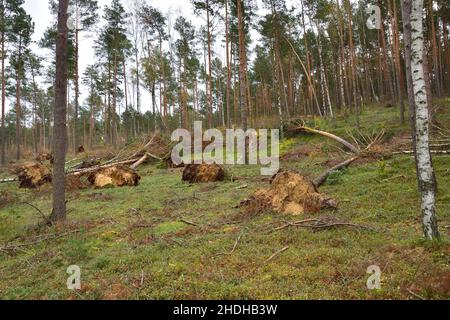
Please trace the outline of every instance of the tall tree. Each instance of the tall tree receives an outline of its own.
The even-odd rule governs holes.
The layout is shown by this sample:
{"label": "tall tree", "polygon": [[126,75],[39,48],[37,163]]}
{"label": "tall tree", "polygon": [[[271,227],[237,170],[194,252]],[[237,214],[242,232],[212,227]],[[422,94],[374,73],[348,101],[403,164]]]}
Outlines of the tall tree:
{"label": "tall tree", "polygon": [[23,79],[24,81],[25,67],[25,57],[31,42],[31,37],[34,30],[34,23],[33,23],[30,15],[28,15],[23,7],[23,0],[10,1],[11,11],[10,41],[13,47],[10,62],[14,70],[15,86],[15,102],[16,124],[16,158],[18,161],[21,157],[21,150],[22,138],[21,134],[22,120],[21,93]]}
{"label": "tall tree", "polygon": [[163,43],[166,39],[166,19],[158,9],[145,5],[141,9],[139,15],[148,39],[147,45],[148,59],[151,55],[151,46],[150,46],[152,38],[155,37],[158,42],[158,58],[155,65],[158,65],[159,88],[160,104],[160,109],[163,113],[164,117],[163,117],[165,126],[167,126],[167,108],[166,89],[163,54]]}
{"label": "tall tree", "polygon": [[120,67],[123,63],[125,57],[124,52],[132,47],[126,33],[125,22],[126,24],[127,13],[119,0],[113,0],[110,6],[106,6],[104,10],[104,17],[106,24],[101,32],[100,37],[97,42],[97,51],[106,57],[106,67],[108,75],[107,91],[108,101],[106,127],[107,131],[106,138],[107,143],[117,146],[120,122],[118,120],[119,116],[117,108],[118,94],[119,76],[122,72]]}
{"label": "tall tree", "polygon": [[210,129],[213,125],[213,110],[212,73],[212,54],[213,30],[212,32],[213,24],[213,20],[215,15],[217,11],[215,5],[219,2],[212,0],[204,0],[200,1],[196,0],[192,0],[196,12],[199,13],[204,11],[206,15],[206,32],[207,44],[208,66],[208,72],[207,76],[208,86],[207,85],[208,91],[208,126]]}
{"label": "tall tree", "polygon": [[419,188],[421,195],[421,203],[422,221],[424,236],[430,240],[439,238],[439,233],[436,212],[436,183],[429,143],[430,126],[427,93],[424,72],[424,48],[423,15],[423,0],[402,0],[402,13],[404,30],[407,72],[408,93],[412,118],[412,126],[416,165]]}
{"label": "tall tree", "polygon": [[247,71],[247,54],[245,30],[244,11],[242,0],[237,0],[238,31],[239,47],[239,74],[240,90],[241,112],[241,118],[243,130],[246,131],[248,126],[248,99],[246,87]]}
{"label": "tall tree", "polygon": [[80,92],[79,87],[79,40],[81,32],[90,30],[93,27],[97,20],[97,15],[98,7],[97,0],[71,0],[69,10],[70,15],[73,19],[73,27],[75,36],[74,45],[74,83],[75,87],[74,116],[74,124],[73,128],[74,132],[74,153],[78,153],[78,148],[80,144],[79,135],[80,134],[78,117],[79,115],[79,96]]}
{"label": "tall tree", "polygon": [[67,66],[68,44],[68,28],[67,24],[68,16],[68,8],[69,0],[59,0],[58,19],[56,50],[56,64],[55,95],[53,141],[54,162],[53,167],[53,211],[50,217],[51,221],[66,221],[65,179],[65,161],[67,146],[66,114],[67,110],[67,81],[68,75]]}

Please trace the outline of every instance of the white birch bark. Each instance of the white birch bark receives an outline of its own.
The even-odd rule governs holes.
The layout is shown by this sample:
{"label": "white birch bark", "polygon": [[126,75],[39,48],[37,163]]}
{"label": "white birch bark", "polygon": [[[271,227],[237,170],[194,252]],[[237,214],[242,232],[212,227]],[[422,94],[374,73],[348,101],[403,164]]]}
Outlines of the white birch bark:
{"label": "white birch bark", "polygon": [[424,234],[427,239],[434,239],[439,237],[436,214],[435,203],[435,189],[436,191],[435,179],[429,145],[429,115],[423,64],[424,39],[423,32],[423,0],[412,0],[411,21],[411,68],[416,114],[415,118],[416,148],[417,171],[421,196],[421,206],[423,222],[423,228]]}

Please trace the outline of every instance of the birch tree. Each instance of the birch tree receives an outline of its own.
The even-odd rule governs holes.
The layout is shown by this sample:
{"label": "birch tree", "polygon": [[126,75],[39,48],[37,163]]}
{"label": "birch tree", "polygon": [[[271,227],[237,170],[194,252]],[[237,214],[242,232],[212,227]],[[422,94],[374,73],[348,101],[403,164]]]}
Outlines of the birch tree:
{"label": "birch tree", "polygon": [[402,0],[402,10],[404,29],[406,53],[405,57],[407,69],[408,92],[412,119],[411,123],[412,127],[418,181],[421,198],[421,206],[423,229],[425,238],[430,240],[439,238],[435,200],[436,202],[436,183],[430,150],[429,139],[429,120],[428,103],[424,72],[424,44],[423,21],[423,0]]}

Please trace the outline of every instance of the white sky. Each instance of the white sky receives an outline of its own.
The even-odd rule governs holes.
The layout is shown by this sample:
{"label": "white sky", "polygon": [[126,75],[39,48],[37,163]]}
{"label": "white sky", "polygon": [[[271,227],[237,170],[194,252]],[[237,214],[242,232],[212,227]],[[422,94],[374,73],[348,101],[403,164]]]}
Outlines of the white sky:
{"label": "white sky", "polygon": [[[35,32],[32,39],[37,42],[41,39],[47,27],[51,25],[54,18],[50,13],[47,0],[25,0],[24,6],[27,12],[31,15],[35,25]],[[190,0],[143,0],[151,5],[161,10],[165,14],[170,11],[173,16],[173,22],[177,16],[182,15],[192,21],[195,26],[201,26],[206,24],[202,17],[195,16],[193,12],[193,7]],[[85,32],[81,34],[80,44],[79,59],[80,75],[82,75],[86,67],[94,62],[95,58],[93,47],[94,40],[96,36],[95,33],[87,33]],[[150,94],[143,88],[141,89],[142,99],[142,111],[150,110],[149,109],[151,103]],[[223,59],[225,55],[225,50],[222,44],[222,40],[218,36],[214,50],[216,56]],[[35,42],[32,46],[33,51],[49,60],[51,56],[47,50],[40,49]],[[100,11],[98,16],[103,17],[103,8],[111,3],[109,0],[98,0]],[[86,95],[86,89],[81,85],[81,91],[80,104],[83,105]],[[130,7],[131,0],[121,0],[123,5],[126,10]],[[257,0],[259,9],[262,8],[261,0]],[[254,40],[258,36],[257,32],[252,33]],[[295,3],[297,0],[288,0],[287,3]]]}
{"label": "white sky", "polygon": [[[35,32],[33,36],[33,41],[38,42],[42,37],[46,29],[51,25],[54,18],[51,14],[46,0],[25,0],[24,8],[31,16],[35,25]],[[190,0],[153,0],[148,2],[153,6],[159,8],[164,14],[169,11],[173,12],[174,16],[182,14],[192,20],[197,25],[202,22],[200,18],[194,16],[192,6]],[[85,33],[81,34],[80,44],[79,59],[80,75],[82,75],[87,66],[93,63],[95,56],[93,48],[95,33]],[[45,50],[40,49],[35,42],[32,46],[33,50],[40,55],[44,56],[48,59],[50,58],[49,53]],[[144,111],[148,110],[149,107],[145,105],[146,101],[150,102],[150,96],[145,90],[141,90]],[[98,16],[103,17],[103,9],[106,5],[110,5],[111,1],[107,0],[98,0],[100,11]],[[80,102],[82,105],[86,97],[85,88],[81,87],[81,97]],[[127,11],[130,1],[126,0],[122,0],[123,6]]]}

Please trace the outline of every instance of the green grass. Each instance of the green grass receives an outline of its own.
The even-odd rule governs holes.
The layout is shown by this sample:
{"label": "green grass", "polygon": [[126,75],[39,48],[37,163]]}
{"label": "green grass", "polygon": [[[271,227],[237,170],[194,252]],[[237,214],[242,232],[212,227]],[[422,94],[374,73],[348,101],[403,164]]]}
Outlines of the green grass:
{"label": "green grass", "polygon": [[[439,184],[438,209],[442,241],[429,243],[422,240],[417,186],[413,159],[407,155],[386,160],[354,165],[342,173],[334,175],[320,190],[339,201],[339,210],[298,217],[285,216],[270,212],[251,217],[245,215],[235,206],[254,191],[267,185],[257,179],[234,182],[194,185],[182,183],[180,170],[169,171],[150,166],[141,168],[142,181],[138,187],[80,191],[69,194],[69,226],[35,229],[41,219],[37,211],[21,202],[32,203],[46,213],[50,212],[51,200],[49,193],[21,190],[10,184],[0,186],[0,191],[7,191],[14,200],[0,209],[0,247],[8,242],[29,243],[46,235],[67,234],[63,237],[26,246],[12,255],[0,252],[0,298],[7,299],[393,299],[413,299],[408,289],[427,299],[449,299],[450,243],[446,227],[450,224],[450,157],[436,157],[434,163]],[[282,143],[283,154],[305,145],[317,150],[308,157],[282,163],[283,167],[299,170],[312,178],[326,169],[325,160],[336,153],[332,143],[315,136],[292,137]],[[319,232],[293,228],[277,231],[273,229],[289,221],[317,217],[332,216],[341,220],[373,226],[379,232],[372,232],[341,228]],[[383,127],[392,134],[407,131],[408,127],[397,125],[395,110],[367,106],[361,120],[362,131],[368,133]],[[74,264],[82,268],[82,290],[76,293],[66,289],[67,267]],[[376,264],[382,269],[382,289],[377,292],[366,289],[367,267]],[[351,128],[353,121],[341,117],[335,121],[315,123],[318,127],[346,136],[346,129]],[[259,167],[228,167],[231,176],[259,177]],[[439,121],[450,124],[450,100]],[[263,262],[285,245],[290,248],[267,263]],[[236,249],[229,255],[238,239]],[[237,189],[244,184],[249,188]]]}

